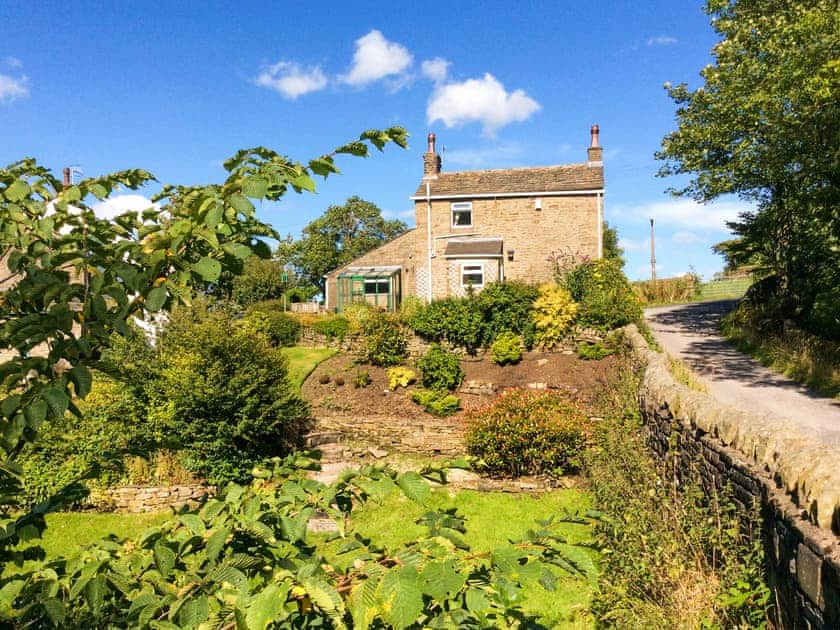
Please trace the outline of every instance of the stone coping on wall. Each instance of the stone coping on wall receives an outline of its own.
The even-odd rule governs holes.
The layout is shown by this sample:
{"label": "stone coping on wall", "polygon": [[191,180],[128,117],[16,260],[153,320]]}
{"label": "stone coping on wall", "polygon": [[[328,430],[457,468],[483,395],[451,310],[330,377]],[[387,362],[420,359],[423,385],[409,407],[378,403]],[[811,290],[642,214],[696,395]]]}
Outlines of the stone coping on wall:
{"label": "stone coping on wall", "polygon": [[649,404],[667,404],[673,416],[687,427],[695,427],[721,441],[724,445],[737,451],[750,463],[768,472],[777,484],[786,491],[793,503],[805,513],[809,521],[821,528],[840,536],[840,453],[781,418],[747,411],[719,402],[707,393],[694,391],[674,379],[667,365],[666,355],[652,351],[636,326],[631,324],[624,329],[626,338],[632,347],[635,356],[647,366],[643,382],[643,399]]}

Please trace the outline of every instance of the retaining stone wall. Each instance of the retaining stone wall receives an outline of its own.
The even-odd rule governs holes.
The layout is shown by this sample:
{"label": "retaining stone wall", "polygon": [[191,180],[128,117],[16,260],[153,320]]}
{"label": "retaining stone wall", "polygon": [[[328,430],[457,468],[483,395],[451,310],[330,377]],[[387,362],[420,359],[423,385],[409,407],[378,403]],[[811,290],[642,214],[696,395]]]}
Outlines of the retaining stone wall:
{"label": "retaining stone wall", "polygon": [[136,513],[166,510],[171,507],[178,508],[187,505],[194,507],[207,497],[216,495],[216,487],[204,485],[179,485],[177,486],[158,486],[154,487],[142,486],[126,486],[106,489],[104,492],[117,511]]}
{"label": "retaining stone wall", "polygon": [[668,370],[664,355],[652,352],[634,325],[624,330],[636,356],[647,366],[639,400],[650,447],[655,455],[671,464],[676,480],[698,476],[708,492],[729,485],[738,504],[747,511],[756,500],[761,508],[763,541],[766,553],[768,579],[778,605],[780,627],[788,629],[840,628],[840,455],[778,419],[755,416],[716,401],[707,394],[694,391],[675,381]]}
{"label": "retaining stone wall", "polygon": [[462,421],[445,418],[425,418],[418,420],[412,420],[402,417],[380,415],[363,417],[330,417],[317,420],[313,432],[338,432],[349,440],[367,442],[402,453],[413,453],[427,455],[461,455],[465,453]]}

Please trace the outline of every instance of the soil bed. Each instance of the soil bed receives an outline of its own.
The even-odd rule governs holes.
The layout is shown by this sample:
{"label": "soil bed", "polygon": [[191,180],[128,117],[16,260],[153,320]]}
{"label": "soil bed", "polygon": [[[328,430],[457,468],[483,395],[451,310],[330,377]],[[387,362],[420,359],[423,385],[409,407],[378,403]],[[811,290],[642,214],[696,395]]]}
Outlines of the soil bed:
{"label": "soil bed", "polygon": [[[464,411],[489,404],[503,389],[532,387],[563,390],[589,408],[593,414],[597,415],[594,405],[596,396],[612,379],[618,367],[618,360],[614,355],[598,361],[585,361],[572,354],[533,351],[524,354],[519,364],[501,367],[495,364],[487,357],[467,357],[461,361],[465,372],[465,389],[471,384],[482,386],[492,383],[495,392],[473,393],[466,391],[457,392],[464,408],[453,419],[463,415]],[[315,417],[345,416],[351,415],[366,416],[390,415],[402,416],[408,419],[431,418],[420,406],[411,401],[410,393],[417,388],[418,384],[388,392],[387,368],[357,364],[353,355],[341,354],[322,362],[304,382],[301,389],[302,396],[310,403]],[[370,375],[370,385],[355,388],[354,381],[361,372]]]}

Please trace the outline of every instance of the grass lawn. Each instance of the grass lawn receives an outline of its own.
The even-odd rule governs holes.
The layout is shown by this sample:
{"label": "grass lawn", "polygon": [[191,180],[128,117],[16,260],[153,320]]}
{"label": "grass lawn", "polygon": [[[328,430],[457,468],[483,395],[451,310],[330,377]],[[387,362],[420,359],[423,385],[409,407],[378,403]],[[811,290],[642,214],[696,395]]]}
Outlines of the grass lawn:
{"label": "grass lawn", "polygon": [[289,380],[298,391],[307,377],[315,368],[321,362],[334,355],[338,351],[330,348],[319,348],[295,346],[281,349],[282,354],[287,358],[289,365]]}
{"label": "grass lawn", "polygon": [[[479,553],[489,551],[521,538],[529,528],[533,528],[535,520],[561,514],[564,509],[583,511],[590,506],[590,496],[581,490],[558,490],[539,495],[462,491],[455,493],[444,489],[433,492],[429,507],[456,508],[466,521],[467,533],[465,537],[472,551]],[[527,597],[523,605],[527,613],[539,615],[541,623],[550,628],[579,629],[594,627],[594,622],[588,611],[592,590],[585,580],[572,577],[557,569],[558,585],[556,592],[548,592],[535,580],[526,586]],[[396,491],[381,504],[371,503],[353,512],[352,527],[385,547],[410,541],[423,535],[425,529],[414,522],[425,510]],[[590,539],[591,533],[587,526],[566,523],[562,530],[571,542],[582,542]],[[334,553],[340,543],[331,543],[322,548],[328,558]]]}

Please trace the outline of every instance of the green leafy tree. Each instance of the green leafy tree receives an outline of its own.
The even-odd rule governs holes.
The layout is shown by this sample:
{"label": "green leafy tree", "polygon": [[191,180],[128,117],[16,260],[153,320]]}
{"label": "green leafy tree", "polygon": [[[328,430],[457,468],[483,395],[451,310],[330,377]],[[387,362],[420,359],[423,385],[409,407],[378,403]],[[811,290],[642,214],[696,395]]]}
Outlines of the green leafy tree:
{"label": "green leafy tree", "polygon": [[677,105],[678,129],[665,137],[657,157],[665,161],[660,175],[690,175],[688,183],[673,192],[705,202],[731,193],[754,202],[757,208],[730,225],[739,238],[727,250],[728,261],[736,265],[758,261],[761,272],[776,276],[782,314],[807,323],[813,306],[840,284],[840,147],[840,16],[835,0],[806,0],[794,2],[764,2],[760,0],[709,0],[705,8],[720,39],[713,49],[714,62],[701,71],[705,84],[693,91],[686,85],[666,86]]}
{"label": "green leafy tree", "polygon": [[602,240],[603,250],[603,258],[616,261],[622,269],[625,264],[624,253],[624,249],[620,247],[617,229],[609,224],[608,222],[604,221],[603,226]]}
{"label": "green leafy tree", "polygon": [[263,239],[277,236],[272,228],[256,219],[254,201],[279,199],[289,191],[314,191],[313,174],[324,177],[337,171],[335,154],[368,155],[369,144],[381,149],[390,141],[405,146],[406,132],[400,128],[365,132],[358,139],[304,165],[263,147],[240,151],[224,163],[228,174],[224,183],[205,186],[165,186],[154,199],[161,207],[126,213],[113,220],[97,219],[88,201],[105,199],[120,187],[136,189],[155,180],[144,170],[127,170],[63,187],[61,181],[31,158],[0,168],[0,255],[6,262],[12,284],[0,297],[0,348],[12,354],[0,367],[0,524],[5,533],[0,545],[0,557],[23,538],[34,536],[44,527],[43,514],[55,505],[49,501],[20,516],[11,511],[20,491],[20,468],[15,460],[25,446],[36,440],[42,423],[60,420],[67,411],[80,414],[74,399],[84,398],[92,387],[91,369],[110,342],[112,333],[130,336],[129,319],[192,301],[193,290],[211,290],[225,268],[240,272],[244,260],[255,253],[266,258],[271,252]]}
{"label": "green leafy tree", "polygon": [[281,243],[279,254],[295,267],[303,281],[318,287],[322,292],[324,288],[324,274],[391,240],[408,229],[403,221],[383,219],[381,210],[374,204],[353,195],[342,205],[331,205],[323,215],[310,223],[304,228],[301,240],[291,243]]}

